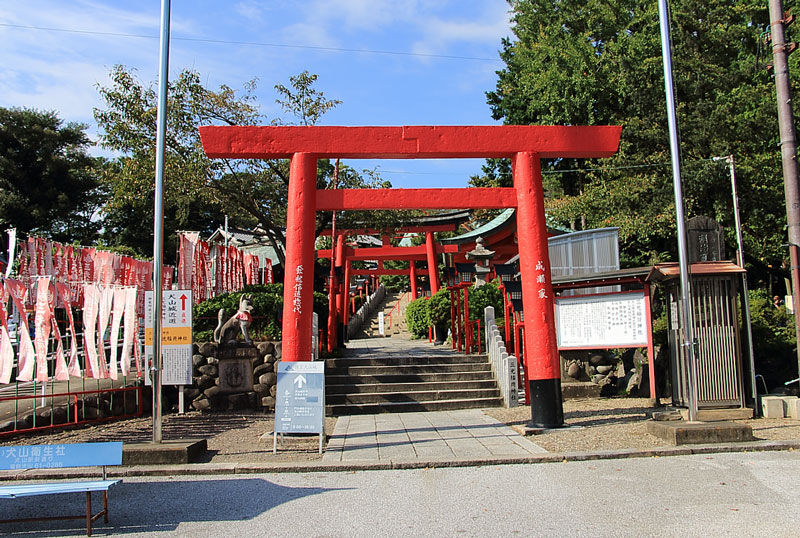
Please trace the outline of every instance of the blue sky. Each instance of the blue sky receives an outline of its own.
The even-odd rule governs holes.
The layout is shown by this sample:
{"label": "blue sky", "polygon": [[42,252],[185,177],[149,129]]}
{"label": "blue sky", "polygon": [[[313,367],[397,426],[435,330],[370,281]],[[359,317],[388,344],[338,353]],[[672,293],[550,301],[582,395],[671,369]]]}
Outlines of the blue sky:
{"label": "blue sky", "polygon": [[[511,35],[506,0],[402,0],[208,1],[172,0],[170,71],[173,75],[185,67],[198,70],[209,87],[226,84],[237,89],[255,76],[260,80],[257,93],[262,111],[268,118],[282,117],[273,86],[305,70],[320,75],[316,86],[329,97],[343,102],[323,118],[322,125],[494,125],[484,94],[495,87],[495,71],[503,67],[498,56],[502,38]],[[0,76],[0,105],[55,110],[64,120],[88,123],[90,136],[97,136],[91,109],[102,105],[96,87],[108,83],[108,71],[115,63],[136,68],[142,81],[155,81],[158,73],[160,0],[118,1],[0,0],[0,50],[4,51]],[[464,187],[470,174],[479,172],[482,160],[434,160],[430,161],[356,161],[348,163],[358,168],[379,166],[380,175],[398,187]]]}

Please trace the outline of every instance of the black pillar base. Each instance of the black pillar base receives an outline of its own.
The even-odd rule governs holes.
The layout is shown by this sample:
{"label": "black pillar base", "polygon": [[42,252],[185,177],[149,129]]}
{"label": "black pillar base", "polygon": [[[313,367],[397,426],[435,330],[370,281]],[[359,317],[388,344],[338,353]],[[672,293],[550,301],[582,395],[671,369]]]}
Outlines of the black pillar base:
{"label": "black pillar base", "polygon": [[342,349],[346,348],[346,325],[342,322],[337,322],[337,347]]}
{"label": "black pillar base", "polygon": [[546,428],[558,428],[564,426],[562,396],[560,379],[546,379],[542,380],[529,380],[528,387],[530,397],[531,415],[531,420],[527,425],[528,428],[537,429]]}

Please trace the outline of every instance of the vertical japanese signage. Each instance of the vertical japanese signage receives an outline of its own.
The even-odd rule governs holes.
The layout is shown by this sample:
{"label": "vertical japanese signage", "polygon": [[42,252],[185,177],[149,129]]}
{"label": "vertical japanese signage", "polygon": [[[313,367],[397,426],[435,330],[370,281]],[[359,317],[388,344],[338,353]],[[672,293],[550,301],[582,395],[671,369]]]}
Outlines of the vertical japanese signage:
{"label": "vertical japanese signage", "polygon": [[[162,331],[161,346],[163,361],[162,384],[167,385],[192,385],[192,290],[171,290],[162,292]],[[153,308],[154,296],[152,291],[147,291],[145,295],[145,340],[147,365],[152,364],[153,354]],[[151,382],[148,366],[145,378],[148,386]]]}

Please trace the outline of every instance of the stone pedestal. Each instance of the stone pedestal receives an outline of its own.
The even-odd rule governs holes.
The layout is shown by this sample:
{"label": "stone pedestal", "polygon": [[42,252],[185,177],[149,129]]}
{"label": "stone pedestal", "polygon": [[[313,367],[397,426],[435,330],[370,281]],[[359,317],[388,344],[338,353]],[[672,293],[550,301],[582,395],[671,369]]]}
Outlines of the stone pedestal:
{"label": "stone pedestal", "polygon": [[752,428],[747,425],[729,422],[696,422],[674,421],[652,421],[646,422],[646,432],[666,441],[673,445],[724,443],[753,441]]}

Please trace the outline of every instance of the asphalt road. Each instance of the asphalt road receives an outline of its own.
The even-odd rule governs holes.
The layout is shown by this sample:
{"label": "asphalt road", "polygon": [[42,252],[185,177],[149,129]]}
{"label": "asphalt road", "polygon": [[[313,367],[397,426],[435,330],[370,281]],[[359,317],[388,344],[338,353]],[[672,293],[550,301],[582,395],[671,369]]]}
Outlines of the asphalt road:
{"label": "asphalt road", "polygon": [[[202,477],[129,478],[110,492],[111,524],[97,523],[93,536],[280,537],[409,537],[490,536],[693,537],[800,536],[800,454],[788,451],[745,453],[468,468],[249,475]],[[0,501],[0,518],[84,510],[82,495],[68,495]],[[81,521],[2,524],[0,534],[7,536],[85,536]]]}

